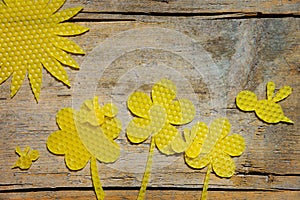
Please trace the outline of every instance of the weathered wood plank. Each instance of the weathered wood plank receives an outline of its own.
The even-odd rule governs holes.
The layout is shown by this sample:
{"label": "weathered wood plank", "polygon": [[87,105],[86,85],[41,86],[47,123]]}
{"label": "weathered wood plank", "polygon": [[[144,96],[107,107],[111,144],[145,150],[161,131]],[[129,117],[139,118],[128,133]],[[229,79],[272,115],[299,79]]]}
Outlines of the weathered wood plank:
{"label": "weathered wood plank", "polygon": [[101,1],[91,0],[69,0],[66,5],[67,7],[72,6],[83,5],[86,12],[93,12],[132,13],[130,12],[139,13],[164,14],[170,13],[175,15],[182,14],[193,14],[198,13],[203,14],[238,13],[243,13],[282,14],[292,14],[299,15],[300,7],[300,2],[297,0],[267,0],[261,1],[253,0],[245,1],[223,0],[216,1],[202,0],[184,0],[180,1],[172,0],[141,0],[137,1],[125,0],[112,1],[106,0]]}
{"label": "weathered wood plank", "polygon": [[[279,200],[285,199],[290,200],[295,199],[299,199],[300,195],[300,191],[278,191],[274,192],[266,191],[209,191],[209,199],[240,200],[266,199]],[[92,199],[96,199],[94,193],[91,190],[87,191],[83,190],[79,191],[62,191],[40,192],[29,192],[24,194],[18,193],[12,193],[0,194],[0,198],[11,200],[23,200],[38,199],[42,200],[51,199],[70,200],[75,199],[81,200]],[[199,199],[201,192],[193,190],[186,191],[178,190],[148,190],[146,196],[146,200],[155,200],[159,199],[163,200],[167,200],[171,199],[176,200],[181,200],[183,197],[187,199]],[[106,190],[106,199],[110,200],[111,199],[117,200],[121,199],[132,200],[136,199],[138,192],[137,190]]]}
{"label": "weathered wood plank", "polygon": [[[116,22],[81,22],[81,24],[91,28],[90,32],[80,37],[73,38],[88,52],[85,57],[76,57],[81,66],[92,53],[92,50],[107,39],[113,45],[115,41],[109,38],[118,38],[118,34],[137,28],[145,28],[154,27],[182,33],[195,41],[193,44],[202,46],[222,73],[227,99],[221,108],[232,123],[232,132],[238,133],[245,137],[247,146],[244,154],[235,160],[237,166],[236,175],[229,179],[221,179],[212,175],[209,188],[244,190],[299,190],[300,180],[299,172],[300,166],[300,114],[299,49],[299,19],[293,18],[278,19],[218,20],[201,20],[197,17],[182,18],[166,17],[149,17],[146,22],[135,16],[136,21]],[[54,156],[46,150],[45,142],[50,133],[58,129],[54,118],[59,109],[72,106],[75,96],[85,98],[85,94],[90,88],[75,91],[67,88],[44,72],[43,87],[39,104],[35,104],[27,79],[15,98],[9,99],[9,80],[0,86],[0,163],[1,169],[0,180],[0,191],[20,189],[43,189],[60,187],[85,188],[91,186],[89,167],[79,172],[71,172],[64,166],[63,156]],[[119,57],[103,72],[103,76],[99,77],[97,72],[93,73],[98,83],[95,92],[104,101],[109,101],[112,94],[112,89],[132,86],[122,76],[141,64],[151,67],[164,65],[176,70],[189,81],[197,97],[198,120],[208,120],[212,107],[207,103],[218,89],[210,90],[203,77],[194,75],[193,65],[180,56],[174,42],[174,51],[154,48],[144,48],[125,52]],[[272,79],[277,85],[277,89],[284,84],[294,87],[293,94],[286,100],[280,103],[284,109],[286,115],[295,121],[294,125],[281,124],[269,125],[258,120],[253,113],[243,113],[236,109],[233,98],[243,89],[249,89],[256,92],[260,98],[265,98],[265,83]],[[122,145],[124,156],[114,165],[99,164],[99,171],[104,187],[139,187],[149,145],[145,144],[134,146],[130,145],[122,131],[118,142]],[[181,155],[175,156],[170,165],[166,165],[166,158],[156,153],[150,186],[157,188],[173,187],[178,188],[201,188],[205,170],[192,170],[185,165]],[[41,151],[41,157],[28,171],[10,170],[17,157],[13,152],[16,145],[24,146],[28,145]],[[94,198],[93,191],[85,191],[80,195],[74,191],[60,192],[22,193],[19,197],[34,198],[53,198],[63,198],[68,193],[66,199],[80,196]],[[250,192],[248,199],[281,199],[285,197],[298,198],[299,192]],[[246,193],[240,192],[212,191],[209,197],[235,199],[243,198]],[[126,197],[135,199],[137,191],[108,191],[112,198]],[[68,70],[73,88],[77,87],[79,71]],[[167,190],[162,192],[150,191],[149,199],[156,199],[158,195],[166,194],[166,199],[174,196]],[[180,80],[173,80],[180,85],[180,95],[189,97],[192,93],[185,92]],[[128,94],[124,93],[116,99],[120,105],[124,105]],[[180,199],[180,195],[189,195],[189,191],[177,191],[174,198]],[[18,193],[4,193],[0,197],[10,194],[13,199],[18,199]],[[149,93],[151,86],[147,85],[139,89]],[[129,172],[122,168],[124,163],[132,168]],[[190,197],[196,199],[199,195],[199,191],[195,191]],[[132,169],[137,168],[139,172],[133,174]],[[140,155],[134,159],[130,155]],[[149,33],[146,37],[155,37]],[[167,40],[170,35],[163,35]],[[123,121],[129,120],[122,117]]]}

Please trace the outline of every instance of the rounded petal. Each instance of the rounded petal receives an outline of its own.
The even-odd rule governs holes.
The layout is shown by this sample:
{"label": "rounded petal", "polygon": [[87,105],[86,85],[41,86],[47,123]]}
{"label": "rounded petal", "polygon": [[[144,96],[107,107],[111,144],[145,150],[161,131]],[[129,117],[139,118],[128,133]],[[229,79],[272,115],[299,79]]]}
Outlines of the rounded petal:
{"label": "rounded petal", "polygon": [[108,138],[112,140],[116,139],[119,135],[121,131],[122,127],[122,124],[120,120],[116,118],[105,118],[104,122],[101,126],[101,128],[103,132]]}
{"label": "rounded petal", "polygon": [[112,103],[107,103],[109,104],[105,104],[102,109],[103,112],[105,116],[110,117],[111,117],[111,118],[116,116],[118,111],[117,107]]}
{"label": "rounded petal", "polygon": [[65,160],[67,167],[71,170],[80,170],[84,168],[91,157],[91,155],[86,149],[83,145],[77,145],[79,146],[73,145],[72,144],[65,155]]}
{"label": "rounded petal", "polygon": [[214,135],[218,136],[219,139],[225,138],[230,132],[231,125],[228,119],[226,118],[219,118],[215,119],[211,124],[210,127],[210,132],[215,133],[217,133]]}
{"label": "rounded petal", "polygon": [[185,162],[191,167],[197,169],[201,169],[207,166],[211,161],[210,154],[206,154],[206,155],[203,156],[203,154],[201,157],[199,156],[195,158],[191,158],[186,155],[185,156]]}
{"label": "rounded petal", "polygon": [[49,151],[55,154],[64,155],[67,151],[67,145],[68,141],[64,140],[61,139],[64,138],[64,135],[68,135],[68,133],[64,131],[61,130],[53,132],[48,138],[47,141],[47,147]]}
{"label": "rounded petal", "polygon": [[203,122],[199,122],[193,126],[191,130],[191,136],[190,141],[191,141],[189,146],[185,153],[186,153],[186,156],[191,158],[195,158],[199,155],[201,151],[202,145],[208,133],[208,129],[207,125]]}
{"label": "rounded petal", "polygon": [[129,110],[135,115],[145,118],[149,118],[149,111],[152,105],[152,102],[149,96],[146,94],[142,92],[134,92],[134,93],[130,95],[127,102]]}
{"label": "rounded petal", "polygon": [[175,84],[171,81],[167,79],[162,79],[155,84],[152,89],[152,99],[154,103],[159,104],[163,106],[170,103],[176,96],[177,90]]}
{"label": "rounded petal", "polygon": [[78,133],[79,137],[81,141],[92,156],[96,157],[99,161],[106,163],[114,162],[115,161],[119,158],[120,152],[120,148],[118,144],[108,138],[103,132],[101,128],[101,127],[92,125],[87,123],[83,123],[79,121],[76,121],[76,126]]}
{"label": "rounded petal", "polygon": [[61,155],[65,155],[65,159],[67,167],[72,170],[79,170],[83,168],[84,168],[90,157],[89,153],[83,145],[80,140],[78,136],[77,132],[72,132],[61,130],[60,130],[53,133],[48,137],[47,142],[47,147],[49,151],[55,154]]}
{"label": "rounded petal", "polygon": [[176,153],[177,153],[179,152],[175,152],[172,148],[172,144],[170,142],[169,144],[160,149],[160,152],[166,155],[172,155]]}
{"label": "rounded petal", "polygon": [[236,104],[238,107],[240,109],[244,111],[251,111],[255,110],[257,103],[257,96],[253,92],[245,90],[246,91],[242,91],[237,95],[236,100]]}
{"label": "rounded petal", "polygon": [[233,160],[227,153],[220,151],[214,151],[212,159],[212,163],[213,169],[216,174],[221,177],[225,177],[229,178],[230,177],[234,174],[235,168],[235,164]]}
{"label": "rounded petal", "polygon": [[158,149],[162,152],[163,152],[163,149],[169,145],[175,138],[177,134],[179,134],[178,130],[173,126],[169,124],[165,124],[165,126],[154,136],[156,145]]}
{"label": "rounded petal", "polygon": [[57,123],[60,129],[66,132],[68,132],[72,134],[76,133],[76,127],[74,121],[74,110],[71,108],[63,108],[57,113],[56,118]]}
{"label": "rounded petal", "polygon": [[195,108],[193,104],[190,100],[186,99],[179,99],[181,100],[171,102],[167,104],[164,105],[164,106],[167,111],[168,115],[168,119],[170,123],[176,125],[180,125],[185,124],[190,122],[194,119],[196,111],[195,112]]}
{"label": "rounded petal", "polygon": [[188,146],[188,145],[187,141],[185,141],[180,133],[178,132],[175,137],[171,143],[171,146],[172,150],[176,152],[176,153],[180,153],[184,151],[185,151]]}
{"label": "rounded petal", "polygon": [[201,152],[204,153],[208,153],[212,151],[215,147],[216,144],[218,144],[218,140],[219,141],[229,134],[230,130],[230,126],[231,126],[229,122],[226,118],[216,118],[211,124],[209,129],[209,133],[205,139],[202,146]]}
{"label": "rounded petal", "polygon": [[232,135],[228,136],[221,142],[222,148],[225,150],[223,151],[227,153],[231,156],[238,156],[242,154],[245,149],[245,141],[243,137],[238,134],[234,134]]}
{"label": "rounded petal", "polygon": [[129,140],[134,143],[140,143],[146,140],[151,134],[151,129],[152,129],[150,125],[151,121],[147,119],[139,118],[133,118],[133,120],[129,122],[129,123],[126,129],[126,134]]}

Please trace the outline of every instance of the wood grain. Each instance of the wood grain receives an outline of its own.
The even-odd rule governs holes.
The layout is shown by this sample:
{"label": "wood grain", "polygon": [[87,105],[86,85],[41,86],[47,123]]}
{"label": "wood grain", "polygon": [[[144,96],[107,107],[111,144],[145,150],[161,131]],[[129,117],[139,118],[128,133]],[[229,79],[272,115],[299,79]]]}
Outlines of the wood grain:
{"label": "wood grain", "polygon": [[80,5],[84,5],[85,11],[90,12],[101,12],[124,13],[143,13],[151,15],[161,13],[174,15],[183,14],[193,14],[198,13],[207,14],[234,13],[245,13],[252,14],[250,13],[273,14],[290,14],[299,15],[300,4],[298,0],[269,0],[259,1],[253,0],[245,1],[223,0],[218,1],[198,0],[184,0],[180,1],[174,0],[141,0],[137,1],[123,0],[116,0],[112,1],[106,0],[100,1],[78,0],[72,0],[67,4],[71,6]]}
{"label": "wood grain", "polygon": [[[212,174],[209,189],[209,199],[300,199],[300,114],[300,62],[300,27],[299,18],[292,17],[260,18],[254,13],[275,14],[299,14],[299,1],[265,1],[261,3],[254,1],[219,1],[215,3],[206,1],[68,1],[65,6],[85,5],[85,12],[77,16],[74,22],[91,28],[88,33],[72,39],[85,49],[87,56],[73,56],[83,68],[79,71],[66,68],[72,85],[71,90],[58,82],[44,70],[43,75],[43,86],[39,103],[34,102],[27,78],[18,94],[11,100],[9,96],[10,80],[0,85],[0,199],[95,199],[88,165],[82,171],[72,172],[66,168],[63,156],[56,156],[47,151],[45,143],[48,136],[54,131],[58,130],[55,120],[57,111],[65,107],[72,107],[77,98],[84,98],[88,92],[99,95],[102,102],[108,102],[112,97],[122,107],[126,108],[126,99],[134,81],[125,78],[138,67],[145,66],[152,68],[166,66],[180,74],[184,79],[174,79],[179,88],[179,95],[187,97],[196,96],[197,120],[207,121],[219,113],[225,113],[232,124],[232,133],[239,133],[245,138],[247,147],[242,156],[234,159],[237,167],[235,175],[230,179],[219,178]],[[93,54],[96,48],[104,44],[114,44],[120,35],[147,28],[155,28],[177,33],[195,42],[193,48],[200,47],[203,51],[217,67],[223,86],[213,88],[206,83],[208,78],[195,73],[193,63],[184,58],[176,45],[183,37],[170,39],[170,35],[161,35],[163,41],[170,41],[174,49],[141,48],[124,52],[104,69],[101,77],[97,71],[101,66],[93,68],[83,65]],[[202,184],[206,170],[193,170],[185,164],[182,155],[172,156],[170,164],[165,164],[168,159],[156,151],[147,199],[182,199],[183,195],[186,199],[197,199],[201,193]],[[149,142],[136,146],[129,143],[123,131],[117,141],[122,147],[123,156],[113,165],[98,164],[100,177],[107,195],[107,199],[135,199],[142,177],[142,171],[149,146]],[[294,125],[281,123],[274,125],[263,123],[252,113],[240,112],[235,105],[235,97],[240,90],[247,89],[255,92],[260,99],[265,98],[265,85],[270,80],[274,81],[277,89],[286,84],[293,87],[292,95],[280,103],[286,115],[294,121]],[[16,145],[23,147],[27,145],[40,151],[42,157],[27,171],[9,169],[18,158],[14,151]],[[77,90],[79,84],[88,84],[79,81],[78,74],[88,68],[96,81],[96,89]],[[216,112],[209,102],[218,94],[224,94],[225,103]],[[141,85],[138,90],[150,93],[151,83]],[[130,120],[120,115],[122,122]],[[187,53],[193,53],[193,49],[186,48]],[[115,51],[116,47],[112,46],[108,51]],[[203,55],[193,55],[196,60]],[[116,94],[111,91],[119,91],[118,87],[122,93]],[[149,33],[143,37],[155,37]],[[251,13],[253,18],[244,17]],[[135,45],[126,41],[129,47]],[[132,155],[140,155],[133,160]],[[147,75],[146,71],[138,75]],[[188,82],[190,86],[186,86],[184,81]],[[136,167],[138,173],[133,172]],[[113,52],[112,55],[120,55]]]}

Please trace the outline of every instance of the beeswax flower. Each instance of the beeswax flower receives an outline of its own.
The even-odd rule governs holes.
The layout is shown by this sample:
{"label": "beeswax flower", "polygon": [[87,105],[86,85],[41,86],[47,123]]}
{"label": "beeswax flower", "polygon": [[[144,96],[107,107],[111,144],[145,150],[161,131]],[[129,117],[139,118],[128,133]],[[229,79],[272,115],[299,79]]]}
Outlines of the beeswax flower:
{"label": "beeswax flower", "polygon": [[202,199],[206,199],[209,177],[210,172],[213,170],[218,176],[230,178],[234,174],[235,170],[235,164],[231,156],[240,156],[243,152],[245,148],[245,142],[243,137],[238,134],[229,135],[231,126],[229,122],[226,118],[217,118],[211,123],[209,129],[206,124],[202,122],[198,122],[191,130],[190,132],[186,130],[184,135],[186,140],[189,145],[185,152],[185,160],[188,165],[193,168],[200,169],[208,166],[207,172],[204,183],[202,195]]}
{"label": "beeswax flower", "polygon": [[57,123],[60,129],[50,135],[47,141],[47,146],[50,152],[60,155],[65,155],[65,161],[68,168],[72,170],[82,170],[90,159],[91,165],[91,174],[96,194],[98,199],[104,199],[104,193],[98,175],[96,160],[98,160],[104,163],[110,163],[116,161],[120,154],[120,146],[114,141],[118,136],[121,130],[121,124],[120,120],[116,118],[117,108],[112,104],[107,104],[102,107],[98,105],[98,98],[96,97],[92,100],[86,100],[82,105],[79,111],[76,111],[71,108],[65,108],[60,110],[57,115]]}
{"label": "beeswax flower", "polygon": [[170,155],[178,152],[172,149],[172,144],[180,133],[179,132],[174,125],[182,125],[190,122],[194,119],[195,113],[195,108],[192,102],[187,99],[174,100],[177,92],[176,87],[172,81],[166,79],[162,79],[155,84],[152,89],[151,98],[146,94],[141,92],[136,92],[129,96],[127,103],[129,110],[136,116],[128,125],[126,131],[128,139],[134,143],[139,143],[144,142],[147,138],[151,137],[151,141],[150,148],[145,171],[138,197],[138,200],[144,199],[147,186],[150,177],[155,144],[162,153]]}
{"label": "beeswax flower", "polygon": [[174,100],[176,96],[177,91],[176,87],[172,81],[166,79],[162,79],[155,84],[152,89],[151,98],[146,94],[142,92],[136,92],[129,96],[128,101],[127,100],[129,110],[136,116],[129,124],[126,130],[127,136],[132,143],[140,143],[146,140],[148,137],[153,136],[155,144],[161,152],[168,155],[176,153],[172,148],[172,142],[179,132],[174,125],[182,125],[190,122],[194,119],[195,113],[195,108],[192,102],[187,99]]}

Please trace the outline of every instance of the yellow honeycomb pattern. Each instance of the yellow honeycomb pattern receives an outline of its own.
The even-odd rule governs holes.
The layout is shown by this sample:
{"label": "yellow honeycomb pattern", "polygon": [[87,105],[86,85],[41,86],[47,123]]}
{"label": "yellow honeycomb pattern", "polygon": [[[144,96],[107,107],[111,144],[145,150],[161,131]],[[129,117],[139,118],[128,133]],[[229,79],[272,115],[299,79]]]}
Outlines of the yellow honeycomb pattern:
{"label": "yellow honeycomb pattern", "polygon": [[256,115],[262,120],[268,123],[277,123],[282,122],[293,123],[293,121],[286,117],[283,112],[282,107],[276,102],[278,102],[288,97],[292,92],[292,88],[289,86],[284,86],[280,88],[278,92],[274,94],[275,88],[275,83],[271,82],[267,82],[267,99],[263,100],[258,100],[256,94],[248,90],[242,91],[237,95],[236,99],[236,103],[239,109],[243,110],[244,111],[255,111]]}
{"label": "yellow honeycomb pattern", "polygon": [[69,66],[78,70],[79,67],[75,60],[67,53],[84,54],[84,51],[75,43],[65,37],[66,36],[78,35],[88,31],[88,28],[70,23],[62,23],[69,19],[83,9],[83,7],[70,8],[62,11],[58,11],[61,6],[65,3],[65,0],[21,0],[17,1],[13,0],[5,0],[0,2],[0,84],[12,76],[11,83],[11,98],[15,95],[20,88],[27,73],[29,81],[36,100],[39,100],[42,81],[42,70],[43,66],[53,77],[70,87],[70,83],[68,77],[63,65]]}
{"label": "yellow honeycomb pattern", "polygon": [[104,199],[104,194],[98,174],[97,161],[98,160],[104,163],[111,163],[116,161],[120,155],[120,146],[114,141],[119,135],[122,128],[121,121],[116,118],[117,108],[112,104],[107,104],[102,107],[98,104],[98,97],[94,97],[94,99],[85,101],[82,105],[79,111],[76,111],[71,108],[62,108],[57,114],[57,123],[60,129],[49,136],[47,142],[47,147],[52,154],[65,155],[65,160],[67,167],[71,170],[82,170],[90,160],[91,174],[94,187],[98,199]]}

